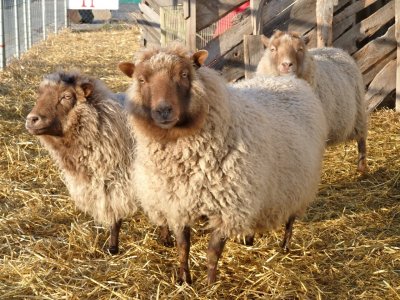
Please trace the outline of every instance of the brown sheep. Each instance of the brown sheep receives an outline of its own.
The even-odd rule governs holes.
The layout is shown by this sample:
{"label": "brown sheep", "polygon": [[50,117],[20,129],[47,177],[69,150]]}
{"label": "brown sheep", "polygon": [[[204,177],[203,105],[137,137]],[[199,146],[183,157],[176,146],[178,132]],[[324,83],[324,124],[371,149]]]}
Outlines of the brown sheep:
{"label": "brown sheep", "polygon": [[207,52],[202,50],[191,55],[181,44],[153,51],[145,51],[133,62],[120,63],[119,68],[133,80],[127,94],[136,143],[136,152],[134,181],[140,203],[152,222],[158,225],[168,224],[176,235],[180,265],[177,282],[192,282],[189,267],[190,227],[205,216],[211,232],[207,254],[208,283],[216,282],[217,264],[228,238],[239,234],[243,235],[277,228],[287,222],[284,239],[284,246],[289,245],[293,221],[302,215],[315,196],[320,178],[321,163],[327,134],[327,127],[321,104],[305,81],[292,77],[265,78],[261,76],[229,86],[214,70],[201,66],[207,57]]}
{"label": "brown sheep", "polygon": [[[134,140],[123,108],[118,102],[118,97],[109,90],[101,81],[76,72],[68,72],[61,71],[45,76],[39,87],[38,98],[36,104],[28,115],[26,121],[26,128],[31,134],[36,135],[55,161],[62,172],[65,183],[77,207],[92,216],[96,222],[110,226],[109,252],[115,255],[118,251],[118,238],[122,220],[135,212],[137,208],[132,181],[133,166]],[[167,233],[164,228],[164,236],[168,237]]]}

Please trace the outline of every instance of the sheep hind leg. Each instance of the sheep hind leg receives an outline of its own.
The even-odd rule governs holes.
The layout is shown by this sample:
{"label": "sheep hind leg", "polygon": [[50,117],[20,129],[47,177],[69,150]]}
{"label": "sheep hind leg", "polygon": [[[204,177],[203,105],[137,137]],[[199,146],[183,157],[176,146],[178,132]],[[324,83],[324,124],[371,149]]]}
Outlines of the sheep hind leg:
{"label": "sheep hind leg", "polygon": [[190,227],[186,226],[180,231],[175,233],[178,252],[179,261],[180,265],[177,280],[178,284],[182,284],[184,282],[191,284],[192,283],[189,266],[190,239]]}
{"label": "sheep hind leg", "polygon": [[357,140],[358,150],[358,163],[357,170],[363,174],[365,174],[368,170],[368,168],[366,158],[366,141],[364,137],[361,138]]}
{"label": "sheep hind leg", "polygon": [[208,278],[208,284],[212,284],[216,282],[217,265],[222,253],[227,240],[227,238],[223,237],[220,233],[216,232],[213,232],[210,237],[210,239],[207,252],[207,256]]}
{"label": "sheep hind leg", "polygon": [[122,223],[122,221],[120,218],[119,220],[110,226],[110,231],[109,250],[110,254],[114,255],[119,253],[119,234]]}
{"label": "sheep hind leg", "polygon": [[286,223],[285,227],[285,231],[283,240],[282,245],[281,245],[284,252],[287,253],[290,251],[290,243],[292,235],[293,227],[294,222],[296,217],[292,215]]}

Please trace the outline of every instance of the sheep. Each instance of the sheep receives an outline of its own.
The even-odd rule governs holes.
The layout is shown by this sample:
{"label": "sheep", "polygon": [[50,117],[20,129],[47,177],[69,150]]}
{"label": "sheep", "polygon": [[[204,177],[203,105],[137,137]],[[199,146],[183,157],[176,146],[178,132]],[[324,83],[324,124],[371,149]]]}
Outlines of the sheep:
{"label": "sheep", "polygon": [[327,145],[331,145],[350,140],[356,140],[358,145],[358,159],[357,168],[359,172],[366,173],[368,169],[366,157],[367,122],[366,107],[364,101],[364,86],[361,72],[353,58],[342,49],[330,47],[307,50],[308,38],[293,32],[284,32],[276,30],[270,39],[262,35],[266,50],[258,65],[256,73],[260,75],[270,75],[275,76],[293,74],[306,80],[312,87],[323,104],[324,111],[327,119],[329,132]]}
{"label": "sheep", "polygon": [[191,283],[191,278],[188,261],[190,246],[190,229],[197,221],[206,217],[211,234],[207,253],[208,283],[216,282],[217,264],[228,237],[277,228],[281,223],[288,222],[283,244],[289,244],[294,219],[302,215],[309,204],[315,197],[320,179],[322,157],[327,135],[327,127],[321,104],[305,81],[292,77],[263,78],[259,77],[230,87],[215,71],[202,66],[208,54],[204,49],[190,55],[183,46],[178,44],[156,50],[149,50],[139,53],[133,63],[124,61],[119,64],[119,69],[133,80],[127,91],[128,109],[136,142],[136,153],[134,183],[138,188],[138,200],[151,221],[158,225],[168,225],[175,234],[180,263],[177,281]]}
{"label": "sheep", "polygon": [[[128,124],[126,113],[120,104],[124,101],[124,94],[114,95],[101,81],[77,72],[59,71],[45,76],[39,87],[37,102],[26,118],[26,129],[32,134],[37,136],[42,144],[48,151],[59,167],[69,192],[77,207],[92,216],[97,223],[110,226],[109,253],[114,254],[118,253],[119,235],[122,219],[127,217],[137,210],[136,198],[132,179],[135,143]],[[161,238],[168,242],[168,229],[163,228]]]}

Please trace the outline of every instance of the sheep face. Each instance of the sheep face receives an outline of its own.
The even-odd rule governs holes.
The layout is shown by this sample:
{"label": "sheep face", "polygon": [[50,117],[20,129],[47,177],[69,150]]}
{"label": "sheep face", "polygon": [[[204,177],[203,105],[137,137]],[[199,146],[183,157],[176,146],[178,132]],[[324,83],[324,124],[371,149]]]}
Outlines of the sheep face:
{"label": "sheep face", "polygon": [[277,30],[270,39],[263,36],[263,42],[266,47],[266,51],[269,51],[270,63],[276,70],[279,75],[295,75],[300,76],[303,70],[303,65],[306,53],[306,44],[308,41],[307,37],[302,38],[296,33],[291,32],[285,33],[281,31]]}
{"label": "sheep face", "polygon": [[153,135],[165,131],[175,132],[176,137],[179,131],[183,132],[186,129],[195,127],[199,119],[203,114],[203,108],[202,104],[195,101],[192,96],[192,88],[196,75],[196,69],[202,65],[207,57],[207,52],[203,50],[196,53],[190,57],[186,53],[175,51],[148,51],[143,55],[141,60],[135,64],[127,62],[120,63],[119,67],[122,72],[133,79],[132,88],[133,92],[130,96],[129,109],[135,119],[150,131]]}
{"label": "sheep face", "polygon": [[45,79],[41,84],[39,88],[37,101],[31,112],[27,115],[25,127],[32,135],[40,135],[63,136],[68,129],[69,124],[68,117],[70,113],[79,102],[86,101],[86,99],[91,93],[94,86],[90,83],[83,83],[76,85],[72,82],[73,78],[72,77],[64,81],[54,81],[50,79]]}

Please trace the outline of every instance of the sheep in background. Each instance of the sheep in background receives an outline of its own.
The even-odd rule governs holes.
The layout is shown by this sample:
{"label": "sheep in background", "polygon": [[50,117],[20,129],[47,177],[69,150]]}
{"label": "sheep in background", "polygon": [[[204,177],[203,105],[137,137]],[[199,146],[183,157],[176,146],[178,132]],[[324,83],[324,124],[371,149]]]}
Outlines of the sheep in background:
{"label": "sheep in background", "polygon": [[190,56],[182,46],[176,45],[165,49],[145,51],[133,63],[125,62],[118,66],[128,76],[134,78],[127,92],[128,104],[135,136],[137,153],[135,164],[134,182],[138,188],[138,198],[144,210],[153,222],[158,225],[168,224],[176,236],[180,265],[177,282],[191,282],[188,260],[190,245],[190,227],[198,220],[206,216],[211,233],[207,255],[208,283],[216,282],[217,264],[228,237],[273,229],[287,222],[283,245],[288,245],[294,220],[303,214],[308,205],[315,197],[320,179],[321,164],[327,135],[327,127],[321,104],[305,81],[292,77],[267,78],[259,77],[230,87],[214,70],[201,66],[207,57],[207,52],[202,50]]}
{"label": "sheep in background", "polygon": [[[97,223],[110,226],[110,233],[109,250],[112,255],[118,253],[118,240],[122,219],[127,217],[136,211],[137,207],[133,182],[133,155],[135,143],[125,113],[116,96],[99,80],[74,72],[59,71],[55,73],[47,75],[40,84],[38,98],[36,104],[27,116],[26,127],[31,134],[38,136],[40,141],[50,154],[61,170],[67,187],[71,196],[78,208],[91,215]],[[119,100],[123,101],[122,93]]]}
{"label": "sheep in background", "polygon": [[308,38],[302,37],[293,32],[284,32],[277,30],[269,39],[263,35],[263,41],[266,47],[265,52],[257,68],[257,74],[278,76],[283,75],[295,75],[306,80],[312,87],[322,102],[329,129],[328,145],[355,139],[358,145],[358,171],[363,173],[367,172],[366,150],[367,128],[367,120],[366,107],[364,101],[364,86],[361,72],[353,58],[342,49],[334,48],[323,48],[307,49]]}

